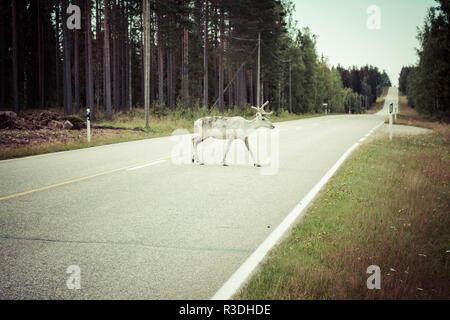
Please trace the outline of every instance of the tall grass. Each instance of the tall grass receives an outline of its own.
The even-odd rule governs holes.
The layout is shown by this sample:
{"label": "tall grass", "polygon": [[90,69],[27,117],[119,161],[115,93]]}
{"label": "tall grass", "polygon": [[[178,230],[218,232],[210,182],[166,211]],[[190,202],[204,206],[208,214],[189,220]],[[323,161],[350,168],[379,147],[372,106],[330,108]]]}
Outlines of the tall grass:
{"label": "tall grass", "polygon": [[[273,251],[267,261],[237,298],[244,299],[450,299],[450,196],[449,192],[450,174],[450,127],[442,124],[431,134],[420,136],[400,137],[390,142],[384,138],[363,146],[348,160],[310,208],[304,220],[280,246]],[[381,290],[369,290],[365,284],[369,276],[366,272],[369,265],[379,265],[381,272]]]}
{"label": "tall grass", "polygon": [[[173,130],[182,128],[192,130],[194,121],[200,118],[210,116],[220,116],[229,117],[240,116],[249,119],[255,116],[255,111],[248,106],[240,108],[234,107],[226,110],[221,114],[216,106],[210,109],[202,107],[197,104],[190,108],[184,108],[179,104],[172,110],[166,108],[161,108],[158,103],[154,103],[150,111],[150,131],[158,131],[165,130],[169,136]],[[139,128],[144,128],[144,122],[145,116],[144,109],[140,108],[136,108],[128,111],[119,112],[114,115],[112,120],[107,120],[103,112],[97,113],[97,119],[94,125],[101,126],[107,126],[119,128],[119,127],[132,129]],[[270,117],[273,122],[287,121],[292,120],[320,116],[324,115],[315,113],[298,115],[289,113],[287,110],[279,109]]]}

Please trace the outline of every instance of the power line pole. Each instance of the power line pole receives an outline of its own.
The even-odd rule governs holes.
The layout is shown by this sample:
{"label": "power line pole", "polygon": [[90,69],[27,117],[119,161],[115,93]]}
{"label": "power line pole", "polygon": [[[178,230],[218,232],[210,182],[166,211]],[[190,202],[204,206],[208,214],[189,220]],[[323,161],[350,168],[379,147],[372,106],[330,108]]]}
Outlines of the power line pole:
{"label": "power line pole", "polygon": [[203,103],[206,108],[208,108],[208,55],[208,0],[206,0],[205,3],[205,12],[204,33],[204,78],[203,82],[204,90],[203,94],[204,96],[204,101]]}
{"label": "power line pole", "polygon": [[144,95],[145,99],[144,103],[145,113],[145,128],[148,129],[149,127],[149,122],[150,86],[150,43],[150,0],[144,0],[144,41],[145,45],[144,58],[144,77],[145,81],[144,90],[145,91]]}
{"label": "power line pole", "polygon": [[256,106],[259,107],[260,105],[260,50],[261,46],[260,45],[261,38],[261,34],[259,31],[258,36],[258,57],[257,76],[257,93]]}

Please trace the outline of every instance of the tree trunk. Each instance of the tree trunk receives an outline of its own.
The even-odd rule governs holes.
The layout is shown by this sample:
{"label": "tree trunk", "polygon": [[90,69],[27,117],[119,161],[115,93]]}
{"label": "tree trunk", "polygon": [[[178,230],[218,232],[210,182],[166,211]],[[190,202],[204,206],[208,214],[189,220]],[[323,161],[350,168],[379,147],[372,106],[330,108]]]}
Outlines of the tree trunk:
{"label": "tree trunk", "polygon": [[172,111],[174,108],[174,104],[175,102],[174,97],[175,89],[173,83],[173,50],[170,46],[168,49],[167,58],[167,84],[168,106]]}
{"label": "tree trunk", "polygon": [[60,59],[60,41],[59,34],[60,8],[59,10],[60,6],[59,0],[55,0],[56,5],[55,20],[56,26],[55,47],[55,61],[56,93],[57,105],[58,109],[61,105],[60,96],[60,73],[59,69]]}
{"label": "tree trunk", "polygon": [[101,27],[99,3],[100,0],[96,0],[96,74],[95,79],[96,83],[95,87],[96,103],[96,108],[99,109],[100,105],[101,95],[102,97],[101,91],[101,87],[100,83],[103,75],[101,66],[102,62],[101,56],[102,58],[101,37]]}
{"label": "tree trunk", "polygon": [[111,24],[112,46],[112,83],[113,91],[112,89],[113,99],[113,108],[115,111],[119,110],[120,100],[119,81],[118,66],[119,68],[118,49],[118,20],[116,0],[113,0],[112,9],[112,18],[113,20]]}
{"label": "tree trunk", "polygon": [[105,84],[105,93],[106,115],[107,119],[112,120],[111,95],[111,80],[110,49],[110,41],[109,18],[109,0],[105,0],[104,3],[104,62]]}
{"label": "tree trunk", "polygon": [[[64,9],[63,13],[63,17],[64,17],[62,25],[63,25],[63,40],[64,62],[64,76],[63,80],[64,86],[64,111],[66,115],[70,115],[73,113],[72,106],[72,93],[71,70],[71,62],[70,39],[70,34],[66,22],[68,18],[67,14]],[[63,8],[68,8],[68,0],[63,0]]]}
{"label": "tree trunk", "polygon": [[13,76],[13,88],[14,106],[14,110],[17,114],[19,110],[19,101],[18,94],[19,96],[18,87],[18,67],[17,62],[18,64],[17,55],[17,38],[16,33],[17,35],[16,26],[16,0],[12,0],[12,54]]}
{"label": "tree trunk", "polygon": [[208,5],[209,1],[207,0],[205,2],[205,10],[204,17],[205,15],[204,28],[204,72],[203,89],[204,87],[203,94],[203,98],[204,96],[203,103],[204,107],[208,108],[208,85],[209,87],[208,80],[208,42],[209,38],[208,33],[209,32],[208,27]]}
{"label": "tree trunk", "polygon": [[[75,109],[75,113],[78,113],[80,105],[80,68],[79,63],[80,65],[79,52],[79,30],[75,29],[74,32],[74,79]],[[76,3],[78,6],[78,1]]]}
{"label": "tree trunk", "polygon": [[219,112],[222,113],[224,112],[224,12],[222,7],[220,10],[220,42],[219,69]]}
{"label": "tree trunk", "polygon": [[162,20],[162,16],[160,12],[158,12],[157,15],[157,21],[158,33],[157,37],[158,41],[157,47],[158,51],[158,101],[160,105],[161,111],[163,110],[164,100],[164,60],[163,37],[163,33],[161,29]]}
{"label": "tree trunk", "polygon": [[250,101],[250,105],[253,106],[254,106],[254,100],[253,83],[253,71],[252,69],[249,73],[249,87]]}
{"label": "tree trunk", "polygon": [[219,78],[218,74],[219,66],[219,57],[217,53],[218,53],[219,47],[219,37],[218,35],[219,31],[220,17],[218,13],[218,6],[216,1],[212,1],[213,5],[213,9],[212,9],[214,21],[210,22],[213,24],[214,28],[214,46],[213,63],[214,69],[213,67],[214,77],[213,76],[214,83],[214,95],[215,99],[218,97],[219,93]]}
{"label": "tree trunk", "polygon": [[132,110],[132,101],[133,103],[132,96],[133,91],[132,84],[132,44],[130,40],[129,39],[128,50],[128,96],[129,94],[128,101],[128,109],[131,110]]}
{"label": "tree trunk", "polygon": [[[228,89],[228,108],[231,109],[232,109],[234,105],[233,100],[233,85],[231,82],[230,85]],[[229,83],[232,79],[232,63],[230,60],[228,63],[228,81]]]}
{"label": "tree trunk", "polygon": [[85,31],[87,35],[86,37],[87,43],[86,42],[87,50],[87,55],[86,60],[87,58],[86,82],[86,92],[87,92],[86,96],[87,98],[86,105],[90,110],[91,117],[95,118],[94,100],[93,75],[93,70],[92,47],[91,12],[91,0],[86,0],[86,29]]}
{"label": "tree trunk", "polygon": [[27,59],[23,59],[23,109],[27,109],[28,95],[28,91],[27,80],[28,82],[27,73]]}
{"label": "tree trunk", "polygon": [[38,0],[37,3],[37,23],[38,27],[37,34],[38,35],[37,39],[38,45],[37,43],[38,51],[38,76],[39,98],[39,108],[43,109],[44,107],[44,78],[43,74],[44,70],[43,65],[43,49],[41,45],[41,43],[43,43],[42,35],[43,31],[42,26],[40,9],[41,5],[40,4],[40,0]]}
{"label": "tree trunk", "polygon": [[188,108],[190,104],[189,93],[189,76],[188,72],[189,56],[189,35],[187,26],[185,25],[183,28],[183,32],[182,53],[183,51],[182,58],[182,101],[185,108]]}
{"label": "tree trunk", "polygon": [[143,20],[142,26],[142,30],[140,40],[141,56],[140,54],[141,70],[141,106],[145,108],[145,36],[144,34],[146,26],[145,25],[145,11],[144,13],[146,0],[143,0],[142,9],[143,7],[142,22]]}
{"label": "tree trunk", "polygon": [[121,21],[121,25],[122,27],[120,31],[121,41],[121,51],[122,61],[121,65],[122,83],[121,81],[122,92],[121,109],[126,111],[127,107],[127,96],[128,98],[127,91],[127,65],[128,67],[127,58],[127,47],[126,49],[127,41],[127,15],[124,4],[124,0],[121,0],[121,15],[120,13]]}
{"label": "tree trunk", "polygon": [[145,85],[145,99],[144,103],[145,107],[145,126],[148,130],[149,126],[150,94],[150,56],[151,52],[150,51],[150,0],[144,0],[143,4],[144,6],[144,30],[145,50],[144,48],[145,56],[145,64],[144,62],[145,70],[145,77],[144,81]]}
{"label": "tree trunk", "polygon": [[[132,49],[131,32],[131,28],[129,28],[130,23],[128,19],[129,19],[130,15],[130,8],[128,8],[127,26],[127,30],[128,50],[128,109],[132,111]],[[131,3],[128,4],[131,5]]]}
{"label": "tree trunk", "polygon": [[[6,89],[5,88],[6,83],[5,78],[5,60],[7,56],[5,52],[5,33],[6,27],[4,23],[4,19],[0,20],[0,106],[4,106],[5,104]],[[0,2],[0,12],[4,12],[3,2]]]}
{"label": "tree trunk", "polygon": [[248,103],[247,98],[247,90],[246,71],[246,66],[244,65],[241,70],[241,97],[242,95],[241,102],[242,106],[244,106]]}

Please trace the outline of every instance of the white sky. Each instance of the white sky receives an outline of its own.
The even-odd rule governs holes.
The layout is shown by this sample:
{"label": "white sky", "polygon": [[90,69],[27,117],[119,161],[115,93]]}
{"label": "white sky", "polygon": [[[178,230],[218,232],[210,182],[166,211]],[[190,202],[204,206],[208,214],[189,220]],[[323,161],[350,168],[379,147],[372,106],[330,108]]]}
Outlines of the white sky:
{"label": "white sky", "polygon": [[[369,64],[377,67],[381,70],[385,69],[394,85],[397,85],[400,71],[403,66],[414,64],[418,61],[415,49],[419,46],[416,38],[418,26],[422,27],[429,7],[436,6],[436,2],[432,0],[308,0],[294,0],[296,8],[294,19],[298,21],[298,27],[309,27],[314,34],[318,35],[317,44],[318,55],[323,54],[333,66],[340,64],[345,67],[358,66]],[[376,5],[380,10],[380,29],[369,29],[366,24],[371,15],[366,12],[371,5]]]}

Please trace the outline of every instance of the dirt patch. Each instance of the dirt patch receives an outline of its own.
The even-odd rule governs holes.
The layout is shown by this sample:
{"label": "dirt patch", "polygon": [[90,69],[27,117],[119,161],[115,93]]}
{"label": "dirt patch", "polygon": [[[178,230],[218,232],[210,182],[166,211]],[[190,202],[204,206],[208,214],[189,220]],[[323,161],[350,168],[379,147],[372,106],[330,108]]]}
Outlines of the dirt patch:
{"label": "dirt patch", "polygon": [[54,130],[50,129],[28,130],[18,130],[0,130],[0,149],[9,149],[20,148],[27,145],[36,145],[60,143],[67,143],[68,141],[81,139],[85,137],[85,133],[84,136],[81,131],[73,130]]}
{"label": "dirt patch", "polygon": [[[47,129],[31,130],[0,130],[0,151],[15,149],[20,149],[26,147],[30,147],[37,146],[41,147],[61,144],[78,143],[78,142],[82,143],[86,142],[87,136],[86,129],[76,130],[56,130],[45,128]],[[104,140],[120,138],[122,136],[121,131],[110,129],[96,129],[92,131],[92,136],[93,142],[100,140]]]}
{"label": "dirt patch", "polygon": [[78,130],[86,126],[85,125],[82,119],[76,116],[69,116],[67,117],[58,113],[50,111],[25,111],[16,116],[12,116],[6,113],[0,114],[0,130],[39,130],[44,129],[57,130],[64,129],[69,130],[74,129]]}
{"label": "dirt patch", "polygon": [[[11,112],[4,112],[0,113],[0,151],[5,154],[12,151],[26,150],[31,148],[38,149],[53,148],[54,146],[71,145],[77,145],[86,143],[87,137],[85,119],[75,115],[71,116],[65,116],[61,113],[45,110],[31,110],[22,112],[17,115]],[[144,134],[140,128],[132,129],[112,127],[107,128],[96,126],[92,126],[92,142],[123,140],[125,136],[132,138],[138,135]]]}

